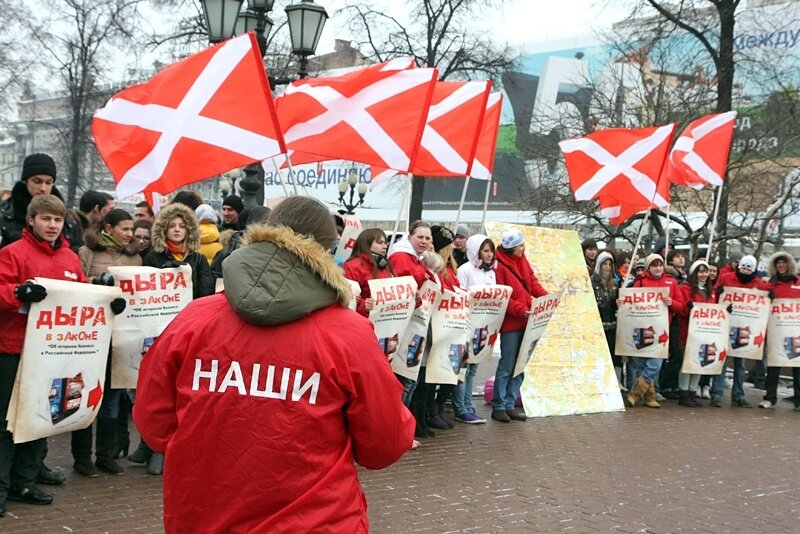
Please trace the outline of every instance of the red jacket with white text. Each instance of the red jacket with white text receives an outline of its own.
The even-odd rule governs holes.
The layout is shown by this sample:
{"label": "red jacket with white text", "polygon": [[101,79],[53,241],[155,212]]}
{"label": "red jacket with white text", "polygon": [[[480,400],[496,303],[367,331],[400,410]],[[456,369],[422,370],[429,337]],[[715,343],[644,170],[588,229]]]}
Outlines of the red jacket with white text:
{"label": "red jacket with white text", "polygon": [[226,258],[224,274],[225,292],[193,301],[170,323],[141,362],[134,416],[144,440],[156,451],[165,452],[164,485],[164,521],[166,532],[338,532],[357,533],[368,532],[367,503],[359,483],[355,463],[368,468],[383,468],[397,461],[411,446],[415,424],[401,400],[402,389],[377,342],[371,322],[345,307],[350,298],[349,287],[332,257],[309,238],[299,236],[287,228],[256,225],[246,231],[250,244]]}
{"label": "red jacket with white text", "polygon": [[78,282],[87,282],[78,255],[69,248],[69,244],[63,236],[59,237],[55,249],[46,242],[39,239],[25,227],[22,232],[22,238],[0,249],[0,322],[3,326],[3,333],[0,337],[0,353],[21,354],[23,346],[28,315],[19,313],[19,309],[24,304],[14,296],[15,288],[26,281],[38,277]]}

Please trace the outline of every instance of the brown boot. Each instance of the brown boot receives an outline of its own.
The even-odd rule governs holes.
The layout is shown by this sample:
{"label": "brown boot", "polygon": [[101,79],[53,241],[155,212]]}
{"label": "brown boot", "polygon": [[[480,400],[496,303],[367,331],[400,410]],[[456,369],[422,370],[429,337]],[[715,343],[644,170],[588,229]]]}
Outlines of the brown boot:
{"label": "brown boot", "polygon": [[656,394],[655,387],[653,383],[648,383],[648,387],[645,394],[644,399],[644,405],[651,408],[660,408],[660,404],[655,400]]}
{"label": "brown boot", "polygon": [[631,407],[635,406],[637,401],[642,400],[647,390],[647,382],[643,377],[639,376],[636,380],[628,393],[626,397],[628,404]]}

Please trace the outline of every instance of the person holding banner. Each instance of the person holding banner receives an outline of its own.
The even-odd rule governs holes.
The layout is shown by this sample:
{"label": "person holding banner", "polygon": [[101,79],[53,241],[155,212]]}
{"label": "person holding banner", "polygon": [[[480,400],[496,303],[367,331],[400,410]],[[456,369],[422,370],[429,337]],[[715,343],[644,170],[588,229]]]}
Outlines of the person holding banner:
{"label": "person holding banner", "polygon": [[413,276],[419,287],[427,280],[437,281],[435,276],[425,266],[422,260],[424,252],[432,249],[432,234],[430,225],[422,221],[415,221],[410,226],[408,236],[401,239],[392,246],[388,257],[396,276]]}
{"label": "person holding banner", "polygon": [[[466,290],[474,286],[491,285],[496,285],[496,274],[495,245],[487,235],[477,234],[468,238],[466,242],[466,256],[468,261],[458,268],[459,285]],[[474,382],[478,367],[478,363],[468,363],[464,381],[459,383],[456,387],[453,398],[453,402],[456,420],[469,424],[485,424],[486,420],[476,415],[472,402],[472,393],[474,386]]]}
{"label": "person holding banner", "polygon": [[500,332],[501,357],[496,370],[492,403],[492,419],[501,422],[508,422],[512,420],[525,421],[527,417],[522,409],[516,409],[516,399],[524,378],[524,373],[514,377],[513,374],[530,312],[532,300],[547,294],[546,290],[542,287],[525,255],[525,247],[524,236],[520,230],[512,227],[506,230],[502,237],[501,245],[497,250],[496,282],[500,285],[512,287],[512,294]]}
{"label": "person holding banner", "polygon": [[[717,298],[709,281],[709,266],[707,262],[701,259],[694,262],[688,270],[687,283],[680,286],[683,298],[686,303],[685,312],[680,316],[679,329],[678,351],[684,353],[687,341],[689,328],[689,314],[695,303],[717,303]],[[703,406],[696,400],[696,392],[702,376],[698,374],[687,374],[680,370],[678,379],[679,397],[679,405],[689,407],[698,407]]]}
{"label": "person holding banner", "polygon": [[46,288],[31,281],[35,276],[78,282],[88,282],[82,271],[78,256],[69,248],[69,244],[62,232],[67,214],[63,202],[53,194],[35,195],[27,205],[27,226],[21,229],[21,238],[0,250],[0,321],[4,327],[4,334],[0,338],[0,426],[0,516],[4,515],[6,499],[42,505],[52,503],[53,496],[37,488],[35,482],[43,463],[46,446],[45,438],[14,445],[12,433],[7,430],[7,414],[23,347],[28,316],[27,309],[30,304],[44,300],[47,295]]}
{"label": "person holding banner", "polygon": [[[131,215],[123,209],[111,209],[105,216],[97,228],[91,227],[84,235],[85,245],[79,249],[82,270],[91,282],[103,285],[114,285],[114,279],[108,272],[109,266],[139,266],[143,263],[136,246],[132,241],[134,221]],[[98,469],[111,474],[123,474],[124,468],[115,461],[118,436],[120,411],[121,396],[125,391],[121,389],[110,389],[111,366],[109,349],[109,360],[107,365],[103,399],[97,417],[96,462],[92,465],[92,425],[80,430],[73,431],[71,437],[71,452],[74,460],[73,470],[81,476],[93,478],[98,476]],[[126,432],[128,418],[124,418]]]}
{"label": "person holding banner", "polygon": [[622,386],[622,357],[615,354],[617,301],[619,290],[619,285],[616,279],[616,271],[613,254],[604,251],[597,256],[594,271],[591,277],[591,281],[601,320],[618,383]]}
{"label": "person holding banner", "polygon": [[164,477],[164,524],[166,532],[363,532],[368,530],[366,498],[359,484],[355,462],[369,469],[382,469],[397,461],[412,446],[414,419],[401,402],[401,386],[393,379],[391,367],[377,341],[371,322],[347,309],[352,292],[329,252],[337,236],[332,217],[321,201],[295,195],[282,201],[272,212],[267,224],[257,224],[247,229],[243,246],[227,258],[224,271],[225,292],[192,302],[168,325],[141,363],[134,417],[146,441],[162,454],[167,450]]}
{"label": "person holding banner", "polygon": [[[739,261],[732,259],[728,267],[736,264],[736,271],[727,271],[724,267],[720,272],[715,291],[717,298],[723,293],[725,287],[743,288],[770,291],[772,286],[756,277],[757,259],[751,255],[746,255]],[[731,395],[732,405],[745,408],[753,408],[744,396],[745,358],[732,357],[734,370],[733,375],[733,385]],[[712,384],[710,406],[721,407],[721,399],[723,392],[727,366],[723,366],[720,375],[714,377]],[[734,252],[730,258],[734,258]]]}
{"label": "person holding banner", "polygon": [[[797,274],[797,265],[795,259],[785,251],[778,251],[770,257],[768,265],[769,282],[772,287],[770,297],[781,299],[800,299],[800,278]],[[759,404],[759,408],[774,408],[777,402],[777,389],[781,367],[768,365],[766,381],[766,393],[763,401]],[[791,367],[793,378],[794,402],[794,411],[800,411],[800,367]],[[792,337],[792,346],[788,349],[795,352],[794,341],[797,337]]]}
{"label": "person holding banner", "polygon": [[152,249],[144,258],[142,265],[150,267],[163,268],[173,268],[187,263],[192,269],[193,299],[213,295],[215,291],[215,280],[208,262],[204,256],[198,252],[201,244],[199,225],[194,212],[182,203],[174,202],[160,211],[153,226],[151,235]]}
{"label": "person holding banner", "polygon": [[[671,322],[672,316],[676,314],[680,315],[685,313],[685,303],[677,282],[671,275],[665,273],[664,258],[658,254],[652,252],[645,260],[644,264],[645,270],[634,282],[632,288],[653,288],[664,287],[669,289],[668,296],[662,299],[668,310],[668,321]],[[643,400],[645,406],[659,409],[660,405],[656,399],[655,383],[664,360],[660,358],[654,358],[638,357],[633,359],[637,377],[626,399],[630,406],[635,406],[637,401]]]}
{"label": "person holding banner", "polygon": [[378,228],[369,228],[363,230],[358,236],[350,257],[343,265],[344,277],[358,283],[361,289],[358,299],[356,311],[365,317],[369,317],[369,311],[373,309],[374,303],[370,293],[369,280],[394,277],[394,271],[386,255],[388,246],[385,232]]}

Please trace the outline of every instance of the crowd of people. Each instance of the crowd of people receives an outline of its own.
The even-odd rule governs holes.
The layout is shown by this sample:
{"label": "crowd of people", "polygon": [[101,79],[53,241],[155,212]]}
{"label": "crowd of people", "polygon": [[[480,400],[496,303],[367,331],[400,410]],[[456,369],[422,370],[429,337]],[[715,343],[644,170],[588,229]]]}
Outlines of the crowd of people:
{"label": "crowd of people", "polygon": [[[349,417],[346,431],[334,412],[317,404],[315,388],[307,414],[330,431],[329,440],[347,431],[354,444],[331,441],[332,450],[309,452],[320,469],[334,461],[341,476],[355,477],[341,457],[343,449],[369,468],[393,463],[405,451],[459,423],[486,424],[472,402],[478,364],[468,362],[463,380],[456,385],[430,383],[425,379],[430,334],[416,381],[395,373],[392,387],[364,384],[366,376],[385,381],[391,366],[365,369],[358,353],[377,349],[376,343],[342,338],[342,331],[369,339],[369,313],[374,307],[369,280],[411,275],[420,287],[430,281],[442,290],[496,284],[513,289],[500,332],[500,357],[494,376],[490,418],[500,423],[527,420],[517,401],[524,375],[512,376],[533,300],[546,294],[525,254],[525,235],[511,226],[498,242],[461,224],[454,229],[417,220],[392,247],[381,228],[363,228],[348,259],[338,269],[332,259],[342,227],[320,202],[293,196],[271,212],[264,207],[247,208],[236,194],[225,197],[220,215],[194,191],[181,191],[156,215],[146,202],[137,203],[133,214],[115,207],[112,196],[90,190],[83,194],[76,210],[67,210],[57,186],[55,162],[45,154],[32,154],[25,159],[22,176],[0,205],[0,317],[7,329],[0,343],[0,413],[6,414],[24,341],[25,318],[18,309],[47,297],[45,288],[31,281],[37,276],[114,286],[110,266],[147,266],[161,269],[190,265],[195,301],[175,319],[142,363],[138,392],[110,388],[110,366],[95,426],[71,433],[74,472],[84,477],[125,473],[120,458],[147,466],[149,474],[173,476],[169,498],[186,503],[186,495],[208,490],[204,473],[181,480],[184,459],[163,457],[169,441],[191,448],[201,442],[205,428],[186,428],[175,419],[176,402],[186,410],[213,410],[209,400],[168,391],[182,361],[166,363],[181,346],[236,347],[245,359],[250,348],[269,346],[275,332],[307,357],[306,364],[286,362],[280,394],[286,400],[291,367],[308,369],[308,360],[325,369],[317,383],[322,406],[330,400]],[[722,268],[700,259],[688,266],[684,254],[657,242],[653,252],[641,258],[599,247],[589,238],[581,244],[607,342],[626,405],[658,408],[665,398],[677,398],[682,406],[699,407],[699,398],[708,398],[712,406],[721,406],[726,369],[712,379],[680,372],[690,310],[694,303],[715,303],[724,286],[766,289],[771,297],[800,298],[800,281],[793,256],[781,251],[769,258],[769,280],[757,278],[755,257],[733,253]],[[670,322],[670,359],[620,357],[614,354],[620,287],[666,287]],[[48,505],[54,498],[35,484],[63,484],[65,476],[46,467],[46,439],[15,445],[3,418],[0,429],[0,516],[5,512],[5,499]],[[751,408],[744,396],[745,361],[734,357],[732,405]],[[364,319],[330,308],[346,301],[350,290],[341,286],[342,274],[359,285],[355,309]],[[775,407],[780,368],[768,368],[765,378],[767,392],[761,408]],[[199,505],[187,505],[167,521],[186,529]],[[130,413],[134,414],[143,438],[130,456]],[[302,399],[311,382],[301,389],[302,372],[298,369],[291,399]],[[340,329],[336,335],[309,316],[319,312]],[[794,368],[795,410],[800,411],[800,368]],[[307,424],[289,416],[272,414],[284,427]],[[206,321],[215,317],[228,317],[222,331]],[[209,361],[198,359],[193,390],[198,390],[198,370]],[[214,297],[218,278],[224,280],[225,292]],[[111,304],[115,314],[124,310],[125,300]],[[227,423],[212,421],[228,439]],[[256,359],[251,395],[262,363]],[[336,394],[331,396],[326,380],[335,383]],[[313,347],[306,348],[303,339],[313,339]]]}

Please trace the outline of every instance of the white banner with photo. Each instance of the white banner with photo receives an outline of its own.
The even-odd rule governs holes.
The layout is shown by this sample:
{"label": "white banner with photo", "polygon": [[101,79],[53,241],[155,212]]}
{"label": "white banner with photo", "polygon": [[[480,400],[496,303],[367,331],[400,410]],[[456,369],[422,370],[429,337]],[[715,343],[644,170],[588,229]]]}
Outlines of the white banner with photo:
{"label": "white banner with photo", "polygon": [[113,389],[136,388],[140,364],[142,359],[157,338],[177,314],[191,302],[193,294],[192,283],[192,271],[190,265],[182,265],[176,268],[162,269],[150,267],[129,267],[113,266],[108,268],[127,303],[126,309],[116,320],[112,340],[111,385]]}
{"label": "white banner with photo", "polygon": [[417,284],[413,277],[408,276],[394,278],[374,279],[368,281],[371,297],[374,301],[374,306],[368,317],[372,321],[379,344],[389,361],[394,359],[400,343],[400,339],[405,332],[414,311],[417,288]]}
{"label": "white banner with photo", "polygon": [[424,353],[427,345],[429,328],[432,314],[437,309],[441,295],[441,291],[438,285],[427,279],[417,291],[416,301],[419,305],[415,308],[405,332],[401,337],[396,356],[392,359],[391,364],[395,374],[411,380],[417,380]]}
{"label": "white banner with photo", "polygon": [[93,422],[102,401],[110,341],[115,318],[109,303],[122,295],[118,288],[42,278],[36,278],[34,282],[47,288],[47,296],[43,301],[32,304],[29,309],[23,349],[7,417],[9,430],[13,433],[14,443],[20,443],[85,428]]}
{"label": "white banner with photo", "polygon": [[781,298],[773,300],[771,304],[767,330],[767,355],[769,367],[800,367],[800,299],[785,299]]}
{"label": "white banner with photo", "polygon": [[512,291],[511,287],[500,285],[470,286],[469,291],[470,325],[471,337],[469,348],[469,363],[475,364],[491,360],[494,347],[498,337],[500,328],[504,319]]}
{"label": "white banner with photo", "polygon": [[470,323],[469,294],[465,292],[456,292],[444,290],[438,305],[431,318],[432,343],[426,366],[425,382],[431,384],[457,384],[460,371],[466,366],[469,355],[468,346],[471,338]]}
{"label": "white banner with photo", "polygon": [[730,327],[730,317],[724,305],[707,303],[694,303],[689,313],[688,334],[684,352],[684,356],[681,371],[686,374],[709,375],[715,376],[719,375],[727,359],[728,338]]}
{"label": "white banner with photo", "polygon": [[666,359],[668,355],[669,337],[669,322],[668,307],[663,300],[669,296],[669,288],[663,287],[657,288],[620,288],[619,293],[619,299],[623,302],[618,306],[615,351],[616,356],[628,356]]}
{"label": "white banner with photo", "polygon": [[770,301],[767,291],[730,287],[725,287],[718,302],[725,307],[732,305],[733,309],[730,319],[730,325],[728,345],[728,355],[732,357],[761,360],[763,356],[767,325],[770,311]]}
{"label": "white banner with photo", "polygon": [[536,348],[557,308],[560,300],[561,292],[555,292],[540,297],[533,300],[530,311],[530,315],[527,323],[517,358],[513,375],[515,377],[523,373],[529,361],[535,353]]}

